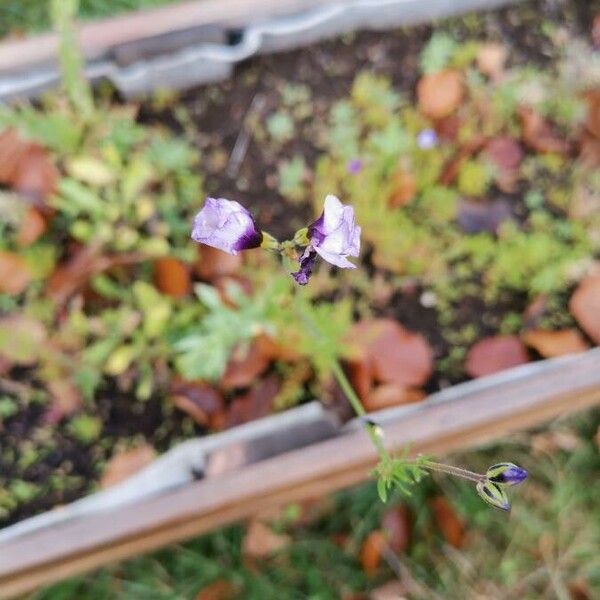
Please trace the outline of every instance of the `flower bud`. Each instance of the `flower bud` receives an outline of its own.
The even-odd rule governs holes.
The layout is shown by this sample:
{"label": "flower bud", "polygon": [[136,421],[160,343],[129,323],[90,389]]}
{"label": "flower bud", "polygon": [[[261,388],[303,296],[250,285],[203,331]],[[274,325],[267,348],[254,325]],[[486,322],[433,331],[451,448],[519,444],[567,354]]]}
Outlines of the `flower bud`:
{"label": "flower bud", "polygon": [[510,511],[510,504],[507,496],[504,490],[496,484],[490,481],[483,480],[477,483],[476,488],[479,495],[487,504],[505,511]]}
{"label": "flower bud", "polygon": [[207,198],[204,206],[194,219],[192,237],[195,241],[218,249],[235,256],[240,251],[259,247],[263,240],[263,234],[257,227],[252,215],[242,206],[238,202],[220,198]]}
{"label": "flower bud", "polygon": [[489,467],[486,473],[486,479],[493,483],[501,485],[517,485],[523,482],[528,477],[528,472],[524,469],[512,463],[505,462],[503,463],[499,463]]}

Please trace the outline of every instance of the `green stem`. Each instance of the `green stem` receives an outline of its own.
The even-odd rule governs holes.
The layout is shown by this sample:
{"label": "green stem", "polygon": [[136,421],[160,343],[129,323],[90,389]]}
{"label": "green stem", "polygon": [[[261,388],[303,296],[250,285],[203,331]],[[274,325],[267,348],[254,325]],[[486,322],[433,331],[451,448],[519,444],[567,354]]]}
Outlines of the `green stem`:
{"label": "green stem", "polygon": [[427,460],[421,460],[418,464],[422,467],[432,471],[440,472],[456,476],[471,481],[477,482],[485,480],[485,476],[462,468]]}
{"label": "green stem", "polygon": [[[335,357],[331,357],[331,369],[334,376],[358,417],[365,417],[367,413],[342,368],[339,362]],[[296,304],[299,313],[301,317],[305,322],[309,332],[317,341],[320,336],[319,329],[312,316],[309,303],[301,290],[297,289],[295,294]],[[378,428],[370,423],[365,422],[364,425],[367,432],[380,457],[382,460],[389,459],[388,453],[384,446]]]}
{"label": "green stem", "polygon": [[[366,421],[367,412],[346,375],[339,361],[336,357],[331,357],[331,371],[357,416],[362,418],[366,430],[382,461],[389,461],[390,457],[384,445],[380,430],[376,425]],[[465,469],[428,460],[420,459],[401,459],[408,466],[417,466],[432,471],[444,473],[475,482],[485,480],[485,476]],[[294,295],[299,316],[303,319],[309,332],[317,341],[320,337],[319,329],[311,314],[311,307],[302,290],[297,289]]]}
{"label": "green stem", "polygon": [[[365,417],[367,413],[344,372],[338,360],[334,359],[331,366],[333,374],[358,417]],[[367,431],[381,458],[384,459],[389,458],[387,451],[384,446],[376,426],[365,422],[364,424]]]}

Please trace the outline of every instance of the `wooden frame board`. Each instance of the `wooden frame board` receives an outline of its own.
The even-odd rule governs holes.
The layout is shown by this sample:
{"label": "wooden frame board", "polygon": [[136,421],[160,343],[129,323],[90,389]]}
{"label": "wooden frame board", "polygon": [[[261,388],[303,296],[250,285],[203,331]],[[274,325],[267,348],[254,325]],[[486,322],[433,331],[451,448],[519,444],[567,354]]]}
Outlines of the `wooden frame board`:
{"label": "wooden frame board", "polygon": [[[248,466],[242,470],[202,480],[156,497],[146,499],[112,512],[101,512],[29,534],[0,547],[0,599],[9,598],[49,583],[201,534],[223,525],[241,520],[267,508],[322,495],[366,480],[377,457],[365,432],[357,427],[337,437]],[[512,432],[525,429],[560,415],[600,404],[600,352],[600,348],[575,356],[533,363],[487,378],[459,385],[434,395],[420,404],[376,413],[373,418],[382,425],[389,450],[398,450],[410,443],[412,452],[439,455],[491,441]]]}

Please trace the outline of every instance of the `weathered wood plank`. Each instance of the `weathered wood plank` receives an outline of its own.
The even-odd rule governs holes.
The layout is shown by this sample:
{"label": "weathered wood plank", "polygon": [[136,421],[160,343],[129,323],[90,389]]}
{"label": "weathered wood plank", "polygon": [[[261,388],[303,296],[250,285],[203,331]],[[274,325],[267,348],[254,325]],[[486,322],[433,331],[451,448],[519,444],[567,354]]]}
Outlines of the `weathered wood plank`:
{"label": "weathered wood plank", "polygon": [[[273,17],[332,3],[336,0],[242,0],[195,0],[152,9],[143,10],[115,17],[82,24],[79,28],[79,39],[82,50],[87,59],[93,59],[105,55],[112,47],[170,33],[207,25],[215,25],[219,24],[237,27],[246,25],[253,20]],[[8,40],[0,44],[0,71],[18,71],[31,65],[43,64],[55,61],[57,56],[59,41],[56,33],[47,33],[22,39]]]}
{"label": "weathered wood plank", "polygon": [[[8,598],[51,582],[197,535],[228,523],[240,520],[266,508],[325,494],[364,481],[376,459],[372,446],[363,430],[356,430],[324,442],[249,466],[241,471],[210,478],[113,512],[99,513],[31,534],[0,547],[0,598]],[[388,447],[395,451],[410,442],[413,453],[428,453],[439,455],[492,440],[514,431],[525,429],[559,415],[600,404],[600,348],[580,355],[532,364],[489,378],[461,385],[431,396],[429,401],[401,410],[385,411],[376,416],[384,429]]]}

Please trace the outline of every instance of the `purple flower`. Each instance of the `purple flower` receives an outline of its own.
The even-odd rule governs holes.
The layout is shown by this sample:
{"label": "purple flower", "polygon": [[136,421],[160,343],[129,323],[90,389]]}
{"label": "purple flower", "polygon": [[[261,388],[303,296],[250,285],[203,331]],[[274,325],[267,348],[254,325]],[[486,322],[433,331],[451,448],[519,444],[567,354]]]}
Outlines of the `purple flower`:
{"label": "purple flower", "polygon": [[421,130],[417,136],[417,145],[422,149],[427,150],[432,148],[436,146],[438,142],[438,137],[436,132],[432,129],[425,129]]}
{"label": "purple flower", "polygon": [[362,170],[363,166],[363,161],[359,158],[355,158],[348,161],[346,168],[348,173],[353,175],[358,174]]}
{"label": "purple flower", "polygon": [[358,257],[360,248],[360,239],[361,227],[355,224],[354,210],[351,206],[343,205],[338,198],[332,195],[328,195],[325,200],[323,212],[319,218],[308,227],[307,234],[309,242],[300,260],[300,270],[292,274],[295,280],[301,285],[305,285],[308,281],[318,253],[325,261],[341,268],[357,268],[346,258],[349,256]]}
{"label": "purple flower", "polygon": [[191,237],[194,241],[208,245],[233,255],[237,255],[239,251],[259,247],[264,235],[259,231],[251,214],[238,202],[221,198],[207,198],[205,204],[195,218]]}
{"label": "purple flower", "polygon": [[507,462],[494,465],[489,468],[486,473],[486,479],[496,484],[503,485],[517,485],[524,481],[528,476],[528,472],[524,469],[512,463]]}

